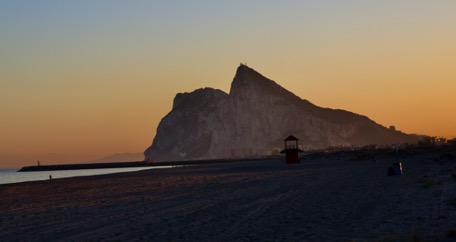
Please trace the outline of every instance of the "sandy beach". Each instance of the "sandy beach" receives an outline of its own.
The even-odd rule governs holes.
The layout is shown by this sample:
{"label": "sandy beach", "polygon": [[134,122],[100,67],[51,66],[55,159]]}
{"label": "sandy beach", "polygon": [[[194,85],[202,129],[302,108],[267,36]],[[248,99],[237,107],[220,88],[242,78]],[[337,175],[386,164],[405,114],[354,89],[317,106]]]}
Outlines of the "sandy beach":
{"label": "sandy beach", "polygon": [[[282,159],[194,166],[87,177],[70,178],[0,185],[0,237],[2,241],[225,241],[415,241],[455,241],[456,225],[456,148],[442,149],[417,149],[401,152],[399,158],[403,165],[404,174],[400,176],[386,176],[387,169],[396,159],[394,152],[353,152],[335,155],[331,154],[302,156],[300,164],[286,165]],[[371,156],[375,153],[375,161]]]}

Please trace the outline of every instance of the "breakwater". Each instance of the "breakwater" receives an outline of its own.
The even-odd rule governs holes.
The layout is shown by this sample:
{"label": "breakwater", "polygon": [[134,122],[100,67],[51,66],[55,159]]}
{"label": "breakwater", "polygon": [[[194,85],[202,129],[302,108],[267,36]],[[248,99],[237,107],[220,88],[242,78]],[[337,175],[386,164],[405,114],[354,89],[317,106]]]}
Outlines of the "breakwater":
{"label": "breakwater", "polygon": [[177,161],[157,162],[140,161],[124,162],[98,163],[65,164],[51,165],[27,166],[21,168],[18,172],[44,171],[70,170],[89,169],[119,168],[142,167],[149,167],[172,166],[199,165],[206,164],[228,163],[235,162],[240,162],[260,160],[264,160],[266,158],[254,158],[250,159],[224,159],[202,160]]}

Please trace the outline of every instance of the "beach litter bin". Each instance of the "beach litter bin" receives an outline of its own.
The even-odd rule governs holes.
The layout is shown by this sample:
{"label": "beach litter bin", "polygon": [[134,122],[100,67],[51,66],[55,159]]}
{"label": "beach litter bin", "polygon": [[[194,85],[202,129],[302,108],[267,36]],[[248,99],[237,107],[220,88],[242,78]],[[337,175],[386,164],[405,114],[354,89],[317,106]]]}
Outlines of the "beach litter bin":
{"label": "beach litter bin", "polygon": [[400,162],[396,162],[398,163],[393,163],[393,165],[388,168],[387,172],[387,176],[393,176],[402,175],[402,163]]}
{"label": "beach litter bin", "polygon": [[402,163],[400,162],[396,162],[398,163],[393,163],[393,167],[395,175],[402,175]]}

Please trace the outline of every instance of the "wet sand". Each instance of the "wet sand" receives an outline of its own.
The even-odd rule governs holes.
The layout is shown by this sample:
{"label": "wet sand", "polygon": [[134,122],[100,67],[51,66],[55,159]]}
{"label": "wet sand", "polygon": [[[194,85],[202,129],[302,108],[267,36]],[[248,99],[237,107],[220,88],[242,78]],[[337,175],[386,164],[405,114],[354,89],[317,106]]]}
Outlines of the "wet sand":
{"label": "wet sand", "polygon": [[285,165],[283,160],[270,160],[207,165],[143,171],[127,173],[0,185],[0,237],[2,241],[92,241],[96,240],[171,241],[391,241],[419,239],[433,241],[454,241],[456,237],[449,237],[448,232],[456,228],[456,149],[440,150],[415,150],[406,152],[399,157],[403,165],[405,175],[390,177],[386,176],[387,169],[397,158],[389,152],[376,153],[375,161],[365,152],[357,152],[340,155],[315,155],[302,158],[301,164]]}

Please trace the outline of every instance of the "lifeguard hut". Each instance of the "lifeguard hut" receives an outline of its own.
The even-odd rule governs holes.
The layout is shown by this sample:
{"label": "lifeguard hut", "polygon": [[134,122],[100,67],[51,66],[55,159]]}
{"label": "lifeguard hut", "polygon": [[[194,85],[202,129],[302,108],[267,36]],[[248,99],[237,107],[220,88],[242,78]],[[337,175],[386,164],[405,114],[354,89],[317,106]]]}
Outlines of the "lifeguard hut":
{"label": "lifeguard hut", "polygon": [[298,141],[300,140],[292,135],[289,135],[284,141],[285,149],[280,152],[281,153],[285,153],[286,155],[286,164],[296,164],[300,163],[299,158],[299,153],[304,151],[299,148],[299,146]]}

